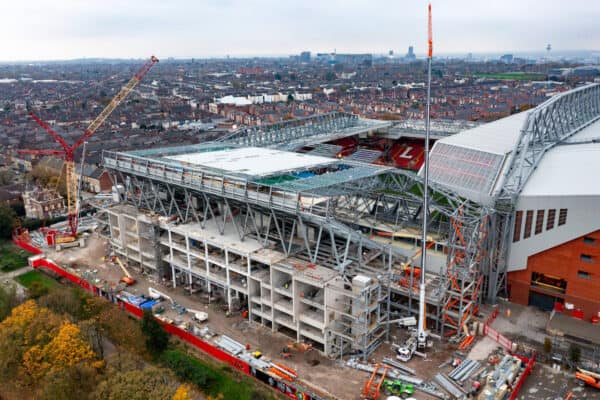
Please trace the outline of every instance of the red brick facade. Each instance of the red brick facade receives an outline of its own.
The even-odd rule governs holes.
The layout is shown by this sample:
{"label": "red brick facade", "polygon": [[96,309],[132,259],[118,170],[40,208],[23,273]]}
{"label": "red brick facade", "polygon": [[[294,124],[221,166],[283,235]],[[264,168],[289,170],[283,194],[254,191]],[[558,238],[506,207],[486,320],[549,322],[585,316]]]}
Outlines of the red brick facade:
{"label": "red brick facade", "polygon": [[533,303],[532,296],[538,298],[542,296],[548,299],[552,296],[557,301],[574,304],[574,308],[583,310],[584,319],[589,320],[593,316],[597,316],[600,311],[600,232],[599,230],[529,257],[526,270],[510,272],[508,278],[510,300],[516,303],[527,305]]}
{"label": "red brick facade", "polygon": [[110,191],[112,187],[112,182],[107,171],[105,169],[100,176],[99,181],[100,191]]}

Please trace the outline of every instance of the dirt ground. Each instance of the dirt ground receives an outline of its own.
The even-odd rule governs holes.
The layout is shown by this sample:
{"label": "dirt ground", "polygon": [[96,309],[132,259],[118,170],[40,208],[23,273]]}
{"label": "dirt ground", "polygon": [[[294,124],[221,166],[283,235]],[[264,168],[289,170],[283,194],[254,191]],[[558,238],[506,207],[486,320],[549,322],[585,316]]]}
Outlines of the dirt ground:
{"label": "dirt ground", "polygon": [[[130,268],[132,274],[138,282],[126,290],[136,295],[148,295],[148,287],[153,287],[170,296],[178,303],[188,308],[204,311],[209,314],[208,326],[213,332],[226,335],[263,353],[265,358],[282,363],[296,370],[301,381],[307,386],[332,395],[337,399],[351,400],[358,399],[369,374],[345,366],[343,362],[327,358],[315,350],[305,352],[298,350],[292,352],[292,357],[283,359],[280,352],[285,346],[294,342],[291,338],[257,324],[251,324],[239,315],[226,317],[221,303],[205,304],[208,300],[200,294],[192,295],[180,288],[174,289],[157,282],[150,277],[142,275]],[[107,254],[108,248],[105,240],[93,234],[88,240],[85,248],[71,248],[59,252],[47,251],[49,258],[63,265],[73,268],[80,274],[87,274],[98,285],[116,283],[123,274],[118,265],[101,260]],[[448,358],[452,351],[444,346],[441,350],[438,346],[425,359],[415,358],[406,365],[417,371],[417,376],[427,380],[437,373],[437,366]],[[380,362],[383,357],[394,357],[395,353],[390,343],[383,343],[368,361]],[[163,315],[177,322],[186,322],[191,319],[190,315],[181,316],[165,305],[166,310]],[[402,343],[405,333],[392,328],[390,339],[391,343]],[[432,398],[422,393],[415,393],[414,398],[427,400]]]}
{"label": "dirt ground", "polygon": [[[197,293],[192,295],[180,288],[174,289],[164,285],[147,276],[131,271],[139,283],[126,289],[136,295],[148,295],[148,287],[153,287],[170,296],[178,303],[187,308],[205,311],[209,314],[208,326],[214,332],[228,336],[263,353],[265,358],[282,363],[296,370],[300,380],[308,387],[330,394],[337,399],[350,400],[358,399],[369,374],[347,367],[340,360],[331,360],[315,350],[304,352],[297,350],[292,353],[292,357],[283,359],[281,349],[294,342],[291,338],[244,319],[239,314],[227,317],[224,312],[222,303],[207,304],[207,297]],[[72,248],[59,253],[50,251],[47,256],[57,262],[75,269],[81,274],[87,274],[98,285],[117,282],[123,274],[119,267],[109,262],[103,262],[102,257],[107,254],[107,244],[95,235],[89,238],[86,248]],[[600,399],[600,391],[590,388],[582,388],[576,385],[572,372],[557,372],[547,365],[538,363],[518,396],[519,400],[547,399],[563,398],[569,390],[573,391],[573,399]],[[544,330],[548,314],[528,307],[507,304],[500,305],[501,311],[492,326],[512,339],[519,341],[525,340],[529,343],[541,343],[546,335]],[[453,367],[438,368],[453,357],[455,346],[434,341],[434,348],[428,350],[426,359],[415,357],[405,365],[416,371],[419,378],[429,381],[439,372],[449,373]],[[368,362],[380,362],[383,357],[395,358],[393,343],[401,344],[406,336],[406,331],[393,327],[390,331],[389,343],[383,343],[372,356]],[[488,338],[478,338],[468,354],[469,358],[480,360],[482,367],[494,368],[487,363],[488,356],[499,348],[497,343]],[[164,316],[179,322],[191,321],[191,314],[179,315],[166,304]],[[434,398],[423,393],[416,392],[413,397],[420,400],[429,400]],[[509,317],[506,312],[507,307],[511,309]]]}

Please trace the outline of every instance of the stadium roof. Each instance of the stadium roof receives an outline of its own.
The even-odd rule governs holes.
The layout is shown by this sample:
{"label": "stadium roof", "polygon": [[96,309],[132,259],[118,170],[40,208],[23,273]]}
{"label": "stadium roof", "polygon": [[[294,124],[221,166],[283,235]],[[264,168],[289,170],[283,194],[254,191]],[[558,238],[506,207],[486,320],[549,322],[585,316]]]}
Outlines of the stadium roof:
{"label": "stadium roof", "polygon": [[499,120],[470,129],[463,131],[438,141],[450,145],[463,147],[485,152],[503,155],[513,150],[520,135],[520,131],[527,116],[527,112],[522,112]]}
{"label": "stadium roof", "polygon": [[523,196],[600,196],[600,179],[598,179],[598,171],[600,171],[600,143],[582,142],[589,138],[600,138],[600,122],[596,122],[572,137],[572,141],[583,141],[578,144],[563,144],[555,147],[546,154],[526,184],[521,194]]}
{"label": "stadium roof", "polygon": [[252,147],[245,148],[223,149],[216,151],[193,152],[169,156],[164,158],[171,160],[179,161],[191,165],[211,168],[230,173],[242,174],[257,177],[267,176],[286,171],[290,171],[317,167],[335,163],[336,160],[324,157],[272,149]]}
{"label": "stadium roof", "polygon": [[481,204],[511,211],[520,195],[580,195],[598,193],[593,182],[598,180],[594,175],[600,166],[596,143],[600,143],[600,84],[588,84],[556,95],[529,111],[510,116],[488,124],[464,131],[436,142],[431,152],[430,165],[430,177],[431,181],[447,188],[466,198]]}
{"label": "stadium roof", "polygon": [[493,194],[499,190],[497,187],[499,178],[506,167],[506,159],[513,150],[520,135],[521,129],[528,113],[524,112],[476,127],[442,139],[435,143],[431,151],[430,162],[430,179],[434,182],[449,188],[464,197],[480,203],[490,205],[493,201]]}

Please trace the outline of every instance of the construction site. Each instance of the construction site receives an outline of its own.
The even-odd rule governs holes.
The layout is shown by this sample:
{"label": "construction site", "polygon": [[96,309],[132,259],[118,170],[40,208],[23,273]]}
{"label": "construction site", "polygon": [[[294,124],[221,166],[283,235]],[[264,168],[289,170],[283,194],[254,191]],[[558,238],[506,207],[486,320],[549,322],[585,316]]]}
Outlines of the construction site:
{"label": "construction site", "polygon": [[[382,151],[361,144],[403,137],[422,140],[420,125],[372,120],[338,112],[257,127],[240,129],[215,141],[186,146],[103,152],[102,163],[113,181],[112,194],[94,198],[95,222],[83,236],[79,227],[79,188],[74,176],[74,153],[158,60],[152,57],[89,127],[80,140],[71,147],[44,122],[33,116],[62,146],[66,164],[69,220],[59,229],[46,228],[42,234],[17,233],[16,243],[31,242],[32,235],[42,239],[32,244],[45,254],[32,258],[31,265],[45,267],[99,295],[138,310],[148,308],[166,324],[164,328],[210,354],[220,349],[217,357],[262,380],[294,399],[377,399],[383,393],[405,397],[515,399],[536,361],[536,350],[493,327],[495,319],[511,309],[510,283],[525,285],[540,296],[553,296],[551,303],[576,304],[586,319],[599,311],[597,304],[568,299],[565,285],[538,275],[526,284],[516,273],[528,269],[530,256],[579,238],[591,238],[600,226],[593,204],[600,194],[595,186],[567,186],[568,174],[549,176],[549,164],[557,157],[568,157],[567,149],[586,145],[590,159],[600,154],[595,138],[600,136],[600,84],[591,84],[553,97],[536,108],[485,125],[439,122],[432,138],[427,118],[423,157],[405,170],[382,162]],[[556,195],[545,182],[564,177],[565,184]],[[598,386],[599,375],[591,371],[581,382]],[[517,302],[534,303],[541,298],[535,296]],[[343,152],[345,143],[352,142],[353,151]]]}

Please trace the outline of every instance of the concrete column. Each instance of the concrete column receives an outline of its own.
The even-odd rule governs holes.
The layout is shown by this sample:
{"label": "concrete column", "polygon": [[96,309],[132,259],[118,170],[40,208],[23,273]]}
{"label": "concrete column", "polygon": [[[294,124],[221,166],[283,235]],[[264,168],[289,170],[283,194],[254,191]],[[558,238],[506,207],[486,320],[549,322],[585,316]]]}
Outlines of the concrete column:
{"label": "concrete column", "polygon": [[192,277],[192,273],[191,266],[192,268],[191,261],[190,250],[189,241],[189,237],[187,233],[186,233],[184,237],[185,237],[186,247],[186,254],[187,260],[188,272],[189,282],[188,280],[190,295],[192,292],[192,281],[193,281]]}
{"label": "concrete column", "polygon": [[[167,228],[168,236],[169,250],[171,262],[173,260],[173,256],[172,239],[171,230]],[[172,262],[171,263],[173,287],[174,288],[176,288],[176,278],[175,269]]]}
{"label": "concrete column", "polygon": [[224,247],[225,258],[225,262],[226,282],[226,288],[227,294],[228,308],[230,312],[232,311],[231,306],[231,290],[230,286],[231,282],[230,281],[229,260],[228,254],[229,254],[228,250]]}

